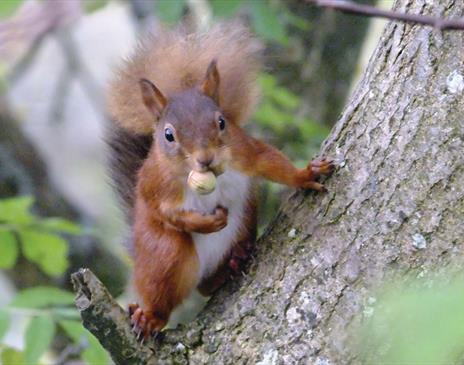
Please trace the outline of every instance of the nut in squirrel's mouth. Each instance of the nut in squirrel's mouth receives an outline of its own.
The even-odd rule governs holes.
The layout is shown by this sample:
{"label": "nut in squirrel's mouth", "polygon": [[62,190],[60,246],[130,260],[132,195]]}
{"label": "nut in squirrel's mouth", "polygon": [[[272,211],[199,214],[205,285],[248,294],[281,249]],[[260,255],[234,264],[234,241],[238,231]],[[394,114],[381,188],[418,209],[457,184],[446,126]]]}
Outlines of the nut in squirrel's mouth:
{"label": "nut in squirrel's mouth", "polygon": [[215,190],[217,182],[216,176],[212,171],[208,170],[204,172],[199,172],[195,170],[191,170],[189,174],[187,179],[187,183],[189,187],[199,195],[206,195],[211,193]]}

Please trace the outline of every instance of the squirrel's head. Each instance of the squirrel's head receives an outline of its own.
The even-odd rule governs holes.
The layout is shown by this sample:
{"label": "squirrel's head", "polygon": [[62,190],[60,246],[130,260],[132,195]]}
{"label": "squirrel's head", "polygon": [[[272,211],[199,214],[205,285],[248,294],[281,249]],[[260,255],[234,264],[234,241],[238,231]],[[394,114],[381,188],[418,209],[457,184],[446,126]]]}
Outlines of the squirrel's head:
{"label": "squirrel's head", "polygon": [[144,79],[140,80],[143,101],[145,105],[153,115],[156,125],[154,134],[155,146],[158,152],[162,154],[171,161],[174,166],[186,173],[192,170],[202,172],[210,170],[217,175],[222,173],[227,166],[230,154],[228,147],[229,143],[228,122],[221,111],[219,90],[220,78],[216,61],[212,60],[207,70],[205,78],[199,85],[167,98],[162,93],[151,81]]}

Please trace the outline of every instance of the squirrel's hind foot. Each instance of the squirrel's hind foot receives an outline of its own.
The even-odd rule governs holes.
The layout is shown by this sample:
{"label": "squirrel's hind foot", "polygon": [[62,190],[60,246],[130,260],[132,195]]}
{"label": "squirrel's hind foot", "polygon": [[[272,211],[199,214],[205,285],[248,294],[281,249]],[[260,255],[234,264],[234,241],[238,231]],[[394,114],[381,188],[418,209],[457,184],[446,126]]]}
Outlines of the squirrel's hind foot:
{"label": "squirrel's hind foot", "polygon": [[156,338],[165,324],[165,321],[156,318],[151,314],[147,312],[144,312],[142,308],[136,303],[131,303],[133,304],[129,304],[128,309],[129,315],[131,320],[132,330],[136,336],[137,340],[143,343],[146,340],[151,337]]}
{"label": "squirrel's hind foot", "polygon": [[249,242],[244,243],[246,244],[240,245],[236,245],[232,248],[229,260],[228,265],[231,270],[233,275],[244,275],[244,271],[247,263],[253,254],[253,245]]}

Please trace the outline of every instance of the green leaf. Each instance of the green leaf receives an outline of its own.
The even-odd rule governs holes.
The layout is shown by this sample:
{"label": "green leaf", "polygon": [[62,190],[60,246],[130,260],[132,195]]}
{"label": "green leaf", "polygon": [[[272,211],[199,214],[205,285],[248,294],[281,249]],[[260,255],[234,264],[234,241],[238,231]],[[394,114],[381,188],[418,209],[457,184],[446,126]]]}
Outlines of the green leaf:
{"label": "green leaf", "polygon": [[90,333],[85,329],[79,321],[67,320],[62,320],[58,322],[68,336],[77,344],[81,344],[83,340],[86,342],[88,347],[83,351],[82,355],[82,359],[90,365],[98,365],[105,364],[109,362],[109,357],[106,351],[102,347],[96,338]]}
{"label": "green leaf", "polygon": [[383,364],[462,364],[462,341],[464,337],[464,278],[460,276],[452,282],[448,282],[451,275],[434,278],[415,279],[413,285],[400,283],[396,285],[392,285],[377,297],[375,304],[371,304],[369,314],[364,322],[362,332],[356,334],[361,348],[361,363],[366,364],[374,363]]}
{"label": "green leaf", "polygon": [[277,81],[275,77],[269,74],[261,73],[258,78],[258,83],[259,81],[260,86],[263,90],[263,92],[266,95],[272,94],[273,88],[277,86]]}
{"label": "green leaf", "polygon": [[107,5],[107,1],[105,0],[87,0],[86,2],[85,0],[82,4],[86,13],[91,13],[100,9]]}
{"label": "green leaf", "polygon": [[14,12],[19,6],[22,2],[22,0],[3,0],[1,1],[0,2],[0,18],[5,18],[13,14]]}
{"label": "green leaf", "polygon": [[312,138],[320,142],[327,136],[330,131],[330,129],[326,126],[311,120],[307,119],[302,119],[304,120],[301,120],[300,130],[304,137],[308,139]]}
{"label": "green leaf", "polygon": [[274,76],[266,74],[261,74],[258,79],[259,83],[264,95],[281,106],[292,110],[299,106],[301,102],[299,97],[295,94],[290,91],[286,88],[277,85],[277,81]]}
{"label": "green leaf", "polygon": [[6,311],[2,309],[0,311],[0,340],[2,339],[8,330],[10,325],[10,317],[7,311]]}
{"label": "green leaf", "polygon": [[279,20],[277,12],[273,9],[267,1],[251,1],[250,4],[252,10],[252,14],[253,26],[257,34],[261,36],[268,41],[275,41],[283,44],[287,44],[288,40],[285,28]]}
{"label": "green leaf", "polygon": [[28,308],[40,308],[54,306],[72,305],[74,302],[74,294],[57,288],[51,287],[39,286],[37,287],[25,289],[19,292],[10,304],[11,307]]}
{"label": "green leaf", "polygon": [[222,17],[229,17],[235,14],[243,3],[243,0],[210,0],[210,4],[214,14],[217,16]]}
{"label": "green leaf", "polygon": [[54,218],[48,218],[40,220],[39,224],[41,228],[48,230],[72,234],[77,234],[81,233],[81,227],[78,225],[68,220],[61,218],[56,217]]}
{"label": "green leaf", "polygon": [[182,15],[184,8],[185,4],[185,0],[158,0],[155,4],[155,9],[156,13],[160,18],[163,21],[169,24],[173,24],[179,21]]}
{"label": "green leaf", "polygon": [[4,230],[0,230],[0,269],[8,269],[13,267],[16,262],[18,254],[18,245],[15,237],[13,233],[9,231]]}
{"label": "green leaf", "polygon": [[76,308],[74,306],[70,307],[57,307],[53,309],[53,313],[55,318],[66,319],[78,320],[81,318],[79,313]]}
{"label": "green leaf", "polygon": [[255,117],[259,123],[264,126],[271,127],[274,132],[278,132],[283,133],[288,127],[292,117],[292,115],[281,111],[272,104],[270,103],[263,103],[258,109],[255,113]]}
{"label": "green leaf", "polygon": [[50,316],[41,316],[35,317],[30,321],[25,333],[25,346],[24,353],[25,363],[30,364],[37,364],[40,357],[46,351],[54,337],[55,329],[55,324],[53,320]]}
{"label": "green leaf", "polygon": [[66,241],[57,235],[31,230],[23,230],[19,232],[21,240],[22,248],[25,257],[32,262],[36,263],[45,273],[51,276],[57,276],[63,274],[69,265],[67,257],[68,249],[68,245]]}
{"label": "green leaf", "polygon": [[7,365],[24,365],[25,363],[24,357],[22,352],[15,349],[11,348],[8,347],[3,350],[1,354],[1,360],[2,364]]}
{"label": "green leaf", "polygon": [[276,89],[275,89],[272,95],[273,100],[278,104],[283,107],[286,108],[293,110],[300,105],[300,101],[299,97],[291,92],[285,88],[278,88]]}
{"label": "green leaf", "polygon": [[298,28],[302,31],[309,31],[311,28],[311,24],[308,20],[303,17],[290,13],[292,12],[286,11],[284,14],[286,22],[287,23],[292,25]]}
{"label": "green leaf", "polygon": [[84,327],[82,326],[80,322],[72,320],[62,320],[58,321],[58,323],[63,329],[68,336],[69,337],[76,343],[78,343],[82,340],[82,336],[87,335],[87,334]]}
{"label": "green leaf", "polygon": [[29,212],[30,209],[34,201],[33,197],[29,196],[22,196],[24,197],[19,197],[4,199],[0,200],[0,221],[10,222],[16,224],[27,224],[32,222],[34,218]]}

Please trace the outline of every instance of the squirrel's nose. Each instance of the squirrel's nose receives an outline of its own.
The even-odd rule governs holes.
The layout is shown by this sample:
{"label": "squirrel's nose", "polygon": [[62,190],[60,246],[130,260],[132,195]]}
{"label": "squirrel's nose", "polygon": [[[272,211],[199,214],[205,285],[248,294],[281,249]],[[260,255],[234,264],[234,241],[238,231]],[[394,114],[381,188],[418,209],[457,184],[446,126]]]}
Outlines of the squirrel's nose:
{"label": "squirrel's nose", "polygon": [[205,158],[201,159],[197,159],[197,163],[200,168],[205,170],[208,169],[213,161],[213,158]]}

